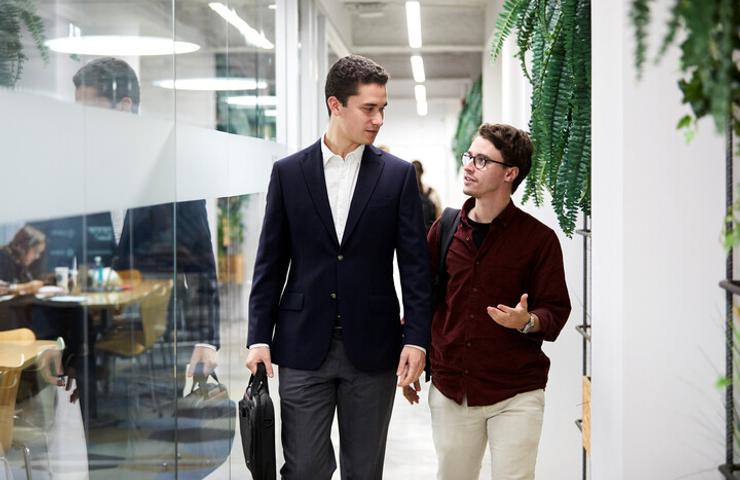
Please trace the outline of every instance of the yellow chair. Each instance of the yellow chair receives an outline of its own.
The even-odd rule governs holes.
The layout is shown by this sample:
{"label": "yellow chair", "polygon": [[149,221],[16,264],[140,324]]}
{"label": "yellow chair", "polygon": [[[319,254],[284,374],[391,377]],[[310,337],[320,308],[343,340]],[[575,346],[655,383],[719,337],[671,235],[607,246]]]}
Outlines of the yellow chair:
{"label": "yellow chair", "polygon": [[167,328],[167,318],[173,281],[169,280],[156,283],[138,302],[140,313],[140,324],[133,328],[118,327],[112,332],[96,342],[96,351],[113,355],[114,362],[111,371],[115,371],[115,357],[121,357],[135,359],[141,355],[146,354],[149,371],[151,377],[149,383],[152,398],[158,411],[159,407],[154,390],[153,357],[152,353],[154,345],[164,334]]}
{"label": "yellow chair", "polygon": [[[10,470],[10,466],[5,456],[5,452],[10,448],[13,437],[15,418],[15,410],[16,398],[20,381],[21,371],[28,363],[28,356],[36,350],[30,349],[21,354],[21,349],[15,353],[18,358],[3,357],[3,361],[0,367],[0,463]],[[30,329],[23,328],[11,330],[0,331],[0,349],[3,349],[3,344],[7,346],[30,346],[35,343],[35,334]],[[30,450],[22,445],[27,475],[30,479]]]}

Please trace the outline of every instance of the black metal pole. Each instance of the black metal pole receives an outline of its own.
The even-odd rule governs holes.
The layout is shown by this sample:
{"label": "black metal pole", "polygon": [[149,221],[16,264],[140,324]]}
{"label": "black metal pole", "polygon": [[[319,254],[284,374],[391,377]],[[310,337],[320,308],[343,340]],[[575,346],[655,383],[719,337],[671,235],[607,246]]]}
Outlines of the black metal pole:
{"label": "black metal pole", "polygon": [[[589,304],[589,244],[590,239],[589,235],[583,235],[583,308],[582,325],[584,328],[584,332],[592,332],[588,329],[589,323],[589,316],[588,312]],[[588,344],[589,340],[583,335],[582,344],[582,372],[583,376],[589,375],[588,366]],[[588,455],[586,449],[582,449],[582,480],[588,480]],[[583,221],[583,231],[588,232],[590,228],[588,216],[584,214]]]}
{"label": "black metal pole", "polygon": [[[733,371],[734,335],[732,306],[733,302],[733,295],[730,291],[726,291],[726,327],[725,331],[726,337],[726,377],[729,382],[725,392],[726,438],[726,463],[731,466],[734,462],[734,392]],[[731,212],[733,205],[733,124],[731,116],[727,121],[726,134],[726,204],[727,212]],[[726,278],[729,280],[733,278],[733,248],[729,249],[726,260]],[[728,235],[732,230],[732,223],[727,221],[726,227]]]}

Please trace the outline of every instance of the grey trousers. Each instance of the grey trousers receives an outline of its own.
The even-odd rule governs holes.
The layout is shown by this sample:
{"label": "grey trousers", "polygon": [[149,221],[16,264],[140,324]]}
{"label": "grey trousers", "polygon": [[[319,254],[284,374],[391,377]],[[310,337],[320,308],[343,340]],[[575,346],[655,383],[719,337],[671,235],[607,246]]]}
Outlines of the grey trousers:
{"label": "grey trousers", "polygon": [[395,370],[369,373],[357,370],[346,357],[340,329],[334,335],[328,356],[319,369],[314,371],[280,367],[279,372],[279,387],[282,429],[282,441],[285,463],[280,471],[283,480],[329,480],[336,468],[334,451],[330,436],[335,409],[338,417],[340,437],[340,460],[342,480],[378,480],[382,478],[386,441],[396,387]]}

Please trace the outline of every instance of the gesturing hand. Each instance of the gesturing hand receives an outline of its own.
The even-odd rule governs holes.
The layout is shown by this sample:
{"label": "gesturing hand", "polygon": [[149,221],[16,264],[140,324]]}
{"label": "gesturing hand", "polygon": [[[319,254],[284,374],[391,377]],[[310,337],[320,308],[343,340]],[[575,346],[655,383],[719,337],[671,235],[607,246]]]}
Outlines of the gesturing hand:
{"label": "gesturing hand", "polygon": [[512,329],[521,329],[529,322],[528,302],[527,304],[528,294],[524,293],[521,297],[519,302],[516,307],[512,308],[502,304],[497,305],[497,307],[487,307],[487,313],[495,322],[504,327]]}

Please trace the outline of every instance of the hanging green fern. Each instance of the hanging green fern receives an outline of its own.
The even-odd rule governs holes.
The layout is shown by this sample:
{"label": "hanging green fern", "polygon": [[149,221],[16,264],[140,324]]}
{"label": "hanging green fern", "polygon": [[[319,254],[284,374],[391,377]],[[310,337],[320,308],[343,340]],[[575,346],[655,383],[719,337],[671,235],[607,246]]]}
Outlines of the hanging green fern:
{"label": "hanging green fern", "polygon": [[[491,46],[491,55],[493,62],[500,55],[506,38],[516,31],[517,56],[525,75],[532,85],[530,133],[534,148],[531,171],[525,182],[524,201],[532,199],[536,205],[543,205],[546,190],[551,194],[553,206],[562,229],[569,237],[574,232],[579,211],[590,215],[591,115],[591,63],[590,0],[506,0],[496,23],[496,30]],[[526,53],[531,51],[531,65],[527,65]]]}
{"label": "hanging green fern", "polygon": [[[740,64],[736,61],[740,53],[740,3],[736,0],[675,0],[669,18],[667,31],[655,60],[659,61],[674,42],[679,30],[685,32],[685,38],[680,45],[681,53],[680,63],[681,77],[678,84],[683,96],[683,102],[690,106],[692,114],[679,122],[679,128],[693,128],[699,118],[711,115],[719,131],[723,131],[729,120],[736,134],[740,136]],[[636,21],[633,14],[633,25],[638,44],[635,54],[635,64],[639,76],[643,66],[641,59],[645,54],[644,30],[648,24]],[[649,20],[649,0],[633,0],[632,10],[644,11],[643,15]]]}
{"label": "hanging green fern", "polygon": [[452,149],[455,156],[455,161],[458,171],[461,166],[460,158],[468,149],[471,141],[482,121],[482,113],[481,88],[482,80],[480,77],[472,86],[465,99],[458,119],[458,123],[455,135],[453,141]]}
{"label": "hanging green fern", "polygon": [[22,73],[24,63],[29,59],[23,51],[22,37],[23,31],[23,25],[28,30],[44,62],[48,62],[48,48],[44,43],[45,38],[43,22],[37,13],[35,3],[31,0],[0,0],[0,86],[13,87],[19,79]]}

